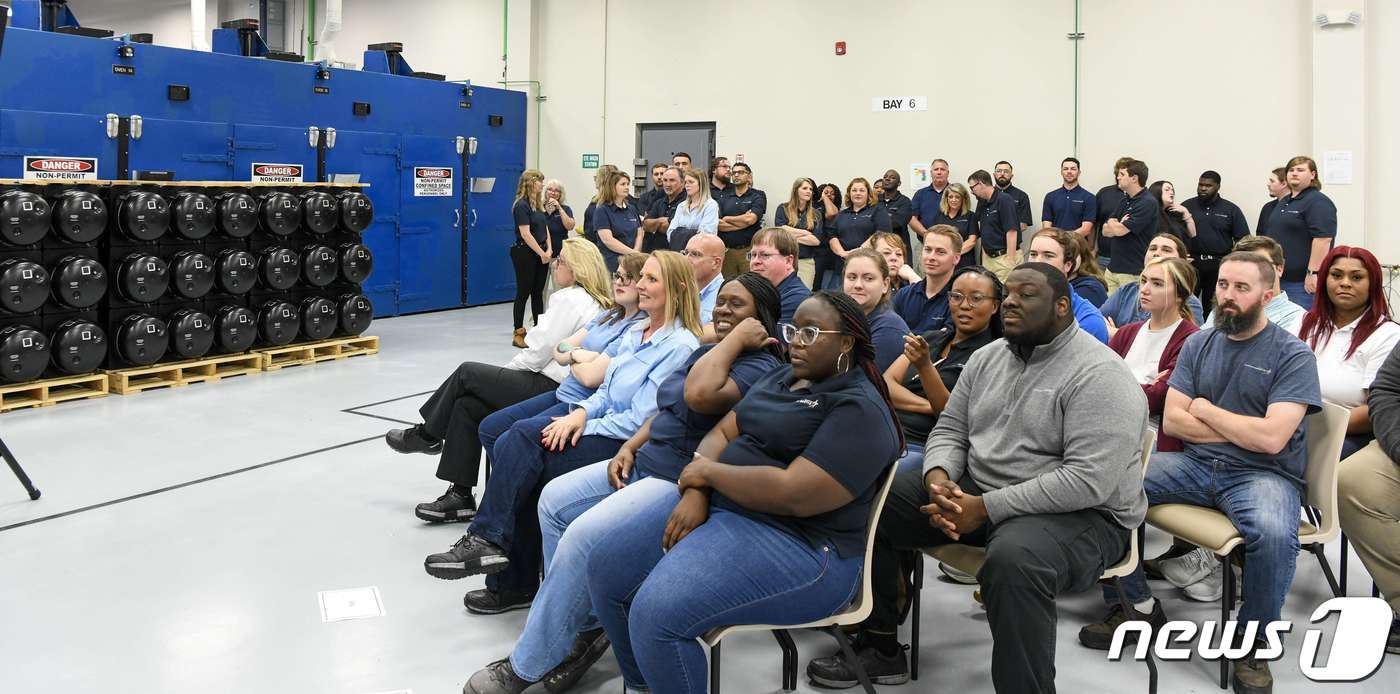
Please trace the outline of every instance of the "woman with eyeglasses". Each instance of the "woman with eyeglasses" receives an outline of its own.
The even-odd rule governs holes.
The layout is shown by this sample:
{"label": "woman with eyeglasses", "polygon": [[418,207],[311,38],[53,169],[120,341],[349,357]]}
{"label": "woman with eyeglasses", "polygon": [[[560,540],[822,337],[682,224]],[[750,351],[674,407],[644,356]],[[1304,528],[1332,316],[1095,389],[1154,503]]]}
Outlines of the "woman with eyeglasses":
{"label": "woman with eyeglasses", "polygon": [[888,264],[880,254],[869,247],[854,250],[846,256],[843,285],[844,293],[851,298],[860,306],[868,321],[875,350],[875,363],[879,372],[883,373],[903,351],[904,337],[910,333],[907,323],[890,307],[891,287],[891,277]]}
{"label": "woman with eyeglasses", "polygon": [[903,337],[904,351],[884,372],[884,378],[906,439],[906,454],[900,461],[901,469],[922,466],[924,445],[971,355],[977,350],[1001,336],[1002,329],[999,312],[1004,290],[1000,281],[990,270],[977,266],[955,271],[948,296],[953,328],[941,328],[920,336],[908,335]]}
{"label": "woman with eyeglasses", "polygon": [[[838,270],[843,267],[845,258],[852,252],[862,246],[875,232],[892,232],[892,226],[888,213],[883,206],[872,204],[870,183],[864,178],[855,178],[848,185],[846,191],[846,206],[839,212],[827,234],[829,247],[836,256],[835,266]],[[843,278],[839,273],[835,281],[828,279],[828,284],[839,287]]]}
{"label": "woman with eyeglasses", "polygon": [[978,233],[979,229],[976,216],[972,209],[971,194],[963,183],[950,182],[940,198],[939,209],[934,224],[947,224],[957,229],[964,240],[959,263],[959,269],[976,265],[976,253]]}
{"label": "woman with eyeglasses", "polygon": [[[479,424],[492,413],[536,397],[553,397],[557,388],[565,389],[573,379],[567,366],[553,358],[560,340],[577,340],[592,326],[593,349],[601,349],[620,333],[626,317],[636,313],[636,294],[610,293],[606,270],[595,246],[581,239],[567,239],[553,265],[554,282],[560,287],[548,309],[525,337],[526,346],[503,368],[471,361],[461,364],[420,409],[423,422],[406,429],[394,429],[386,433],[386,443],[398,453],[442,454],[435,474],[450,486],[436,501],[418,504],[414,514],[427,523],[469,521],[477,509],[472,489],[478,479],[483,444],[479,435]],[[598,327],[598,316],[617,315],[618,326]]]}
{"label": "woman with eyeglasses", "polygon": [[858,591],[871,506],[903,443],[882,378],[876,369],[868,322],[861,308],[846,295],[819,291],[800,305],[791,324],[781,326],[790,346],[791,365],[779,367],[757,382],[727,416],[706,435],[679,478],[680,502],[665,498],[638,507],[588,554],[587,571],[590,600],[610,639],[628,690],[677,694],[706,692],[709,680],[706,651],[696,638],[713,628],[742,623],[798,624],[825,617],[845,608]]}
{"label": "woman with eyeglasses", "polygon": [[613,457],[559,477],[544,487],[539,505],[546,576],[534,600],[522,634],[508,658],[491,663],[470,678],[465,691],[478,694],[517,694],[542,679],[548,691],[559,692],[571,687],[608,648],[608,639],[592,614],[586,570],[588,554],[619,527],[629,525],[634,508],[664,501],[672,506],[681,498],[675,482],[702,439],[760,378],[781,365],[784,355],[776,340],[780,301],[776,288],[762,276],[749,271],[723,283],[713,313],[718,343],[700,346],[681,367],[665,378],[657,392],[658,411]]}
{"label": "woman with eyeglasses", "polygon": [[487,574],[486,590],[467,594],[468,609],[487,614],[527,606],[538,586],[541,568],[541,538],[536,505],[543,486],[558,476],[616,454],[620,447],[657,411],[658,386],[696,350],[700,334],[698,293],[692,265],[677,252],[655,251],[645,262],[636,284],[640,310],[647,316],[629,325],[596,392],[575,404],[560,403],[536,416],[516,422],[491,445],[493,474],[484,491],[483,501],[467,533],[446,552],[430,555],[424,561],[425,572],[437,578],[454,579]]}

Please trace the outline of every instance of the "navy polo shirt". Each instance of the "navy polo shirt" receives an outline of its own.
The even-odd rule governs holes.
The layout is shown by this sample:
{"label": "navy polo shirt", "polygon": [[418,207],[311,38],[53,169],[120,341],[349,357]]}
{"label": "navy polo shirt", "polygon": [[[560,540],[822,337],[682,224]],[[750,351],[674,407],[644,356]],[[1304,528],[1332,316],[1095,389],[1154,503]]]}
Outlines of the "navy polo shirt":
{"label": "navy polo shirt", "polygon": [[[548,214],[547,221],[548,232],[556,257],[563,248],[563,242],[568,238],[573,229],[565,227],[560,212],[557,210]],[[560,204],[560,207],[566,216],[573,218],[573,210],[567,205]]]}
{"label": "navy polo shirt", "polygon": [[1324,194],[1314,188],[1306,188],[1297,194],[1281,198],[1273,210],[1267,225],[1267,235],[1280,243],[1283,247],[1285,263],[1282,281],[1296,283],[1304,281],[1311,252],[1311,243],[1314,238],[1335,238],[1337,229],[1337,216],[1335,204]]}
{"label": "navy polo shirt", "polygon": [[1235,242],[1249,234],[1247,221],[1239,207],[1232,202],[1217,196],[1213,202],[1206,205],[1198,195],[1181,203],[1192,214],[1197,232],[1195,237],[1183,236],[1193,257],[1199,257],[1203,255],[1222,257],[1230,252]]}
{"label": "navy polo shirt", "polygon": [[1079,185],[1069,189],[1061,186],[1049,192],[1044,196],[1042,208],[1042,222],[1049,221],[1053,227],[1071,231],[1077,230],[1084,222],[1095,222],[1097,214],[1097,198]]}
{"label": "navy polo shirt", "polygon": [[583,226],[584,238],[597,245],[600,245],[598,239],[594,225],[594,221],[597,205],[596,201],[591,201],[585,209],[582,226]]}
{"label": "navy polo shirt", "polygon": [[848,251],[856,249],[866,242],[877,231],[889,232],[891,228],[888,212],[880,205],[866,205],[858,211],[850,207],[843,208],[834,219],[830,235],[840,240],[842,247]]}
{"label": "navy polo shirt", "polygon": [[1001,190],[1013,199],[1016,207],[1017,219],[1020,223],[1029,227],[1032,223],[1032,217],[1029,196],[1023,191],[1012,184]]}
{"label": "navy polo shirt", "polygon": [[749,247],[755,233],[762,227],[767,205],[766,194],[761,190],[751,187],[742,195],[738,195],[735,188],[726,188],[718,203],[720,217],[737,216],[753,211],[757,218],[755,223],[742,229],[718,234],[728,248],[732,249]]}
{"label": "navy polo shirt", "polygon": [[1113,217],[1119,206],[1126,198],[1125,194],[1115,185],[1108,185],[1098,191],[1096,195],[1096,221],[1095,228],[1096,238],[1099,239],[1098,252],[1101,257],[1109,257],[1111,249],[1102,234],[1102,229],[1107,220]]}
{"label": "navy polo shirt", "polygon": [[515,237],[515,245],[524,247],[526,244],[518,232],[519,226],[527,226],[531,235],[543,250],[547,243],[548,237],[548,224],[546,215],[543,211],[534,209],[525,199],[518,199],[513,206],[512,210],[513,224],[517,230]]}
{"label": "navy polo shirt", "polygon": [[912,214],[912,200],[896,190],[894,197],[887,200],[880,200],[890,218],[891,231],[904,239],[907,246],[910,241],[908,231],[908,227]]}
{"label": "navy polo shirt", "polygon": [[871,337],[876,353],[875,360],[878,372],[883,373],[903,351],[903,338],[910,333],[908,324],[887,304],[876,307],[867,317],[871,331]]}
{"label": "navy polo shirt", "polygon": [[746,509],[716,491],[711,498],[714,505],[770,525],[804,539],[814,549],[830,547],[842,558],[858,557],[865,551],[865,536],[870,511],[884,476],[900,452],[899,433],[885,400],[860,367],[795,390],[792,367],[784,364],[757,381],[734,409],[739,435],[724,448],[718,461],[729,465],[787,467],[800,456],[814,463],[844,487],[854,497],[850,503],[830,511],[803,518],[763,513]]}
{"label": "navy polo shirt", "polygon": [[718,204],[725,193],[733,190],[733,186],[730,185],[720,188],[711,185],[710,188],[711,199],[715,200]]}
{"label": "navy polo shirt", "polygon": [[1256,234],[1260,235],[1267,236],[1267,223],[1279,201],[1277,199],[1273,199],[1262,206],[1256,225]]}
{"label": "navy polo shirt", "polygon": [[656,199],[665,197],[664,191],[658,184],[658,186],[644,192],[638,199],[640,209],[644,211],[650,210]]}
{"label": "navy polo shirt", "polygon": [[780,310],[779,323],[791,323],[796,310],[801,303],[810,296],[811,291],[801,280],[797,273],[793,272],[775,287],[780,295]]}
{"label": "navy polo shirt", "polygon": [[[595,233],[600,230],[609,230],[615,240],[630,247],[634,248],[641,221],[637,207],[632,205],[625,208],[620,208],[612,204],[605,204],[597,207],[594,214]],[[621,255],[602,244],[600,236],[599,245],[609,270],[615,270]]]}
{"label": "navy polo shirt", "polygon": [[990,199],[982,202],[977,214],[977,222],[984,253],[996,257],[1003,255],[1007,252],[1007,232],[1012,231],[1020,231],[1018,214],[1013,199],[1008,195],[993,187]]}
{"label": "navy polo shirt", "polygon": [[[683,190],[676,195],[674,200],[668,199],[664,193],[654,197],[647,209],[646,215],[650,219],[654,219],[664,217],[669,219],[675,217],[675,212],[678,206],[685,201],[686,197]],[[664,233],[664,229],[659,233]]]}
{"label": "navy polo shirt", "polygon": [[[685,380],[694,364],[715,345],[707,344],[693,351],[683,366],[664,379],[657,390],[656,399],[658,410],[650,425],[650,438],[636,453],[637,469],[648,476],[656,476],[672,481],[677,480],[683,468],[691,462],[694,452],[703,438],[725,415],[709,415],[690,410],[684,399]],[[741,397],[748,392],[752,385],[770,371],[780,366],[781,362],[766,350],[743,352],[731,365],[729,375],[739,389]]]}
{"label": "navy polo shirt", "polygon": [[926,229],[936,223],[935,219],[940,212],[941,196],[943,192],[935,190],[931,185],[917,190],[911,200],[911,211],[913,217],[917,217]]}
{"label": "navy polo shirt", "polygon": [[962,212],[957,218],[951,218],[947,216],[940,211],[936,216],[934,220],[934,225],[940,224],[944,224],[952,226],[957,229],[965,241],[966,240],[978,234],[978,227],[977,218],[975,214],[971,212]]}
{"label": "navy polo shirt", "polygon": [[[777,206],[775,214],[775,226],[788,226],[812,232],[819,240],[824,239],[823,232],[823,214],[814,208],[812,213],[813,221],[809,226],[806,213],[799,213],[796,219],[788,219],[786,204]],[[818,247],[798,245],[800,259],[809,259],[814,257]]]}
{"label": "navy polo shirt", "polygon": [[931,298],[927,297],[927,279],[901,288],[891,301],[894,310],[906,323],[913,332],[921,334],[942,328],[949,324],[951,316],[948,294],[951,284],[951,280]]}
{"label": "navy polo shirt", "polygon": [[[956,331],[950,328],[922,333],[923,338],[928,342],[931,356],[937,364],[936,369],[945,388],[951,392],[955,387],[966,364],[974,352],[996,339],[988,328],[950,347],[946,358],[938,359],[943,350],[956,336]],[[896,410],[901,423],[907,444],[911,446],[924,446],[938,419],[938,414],[929,415],[921,413]],[[926,398],[926,389],[915,368],[911,364],[902,381],[903,386],[917,396]]]}
{"label": "navy polo shirt", "polygon": [[1121,221],[1125,216],[1129,218],[1124,223],[1129,230],[1126,235],[1118,237],[1104,237],[1112,251],[1108,272],[1137,275],[1142,271],[1144,257],[1150,241],[1157,233],[1160,213],[1160,207],[1157,199],[1145,187],[1135,196],[1125,197],[1112,217]]}

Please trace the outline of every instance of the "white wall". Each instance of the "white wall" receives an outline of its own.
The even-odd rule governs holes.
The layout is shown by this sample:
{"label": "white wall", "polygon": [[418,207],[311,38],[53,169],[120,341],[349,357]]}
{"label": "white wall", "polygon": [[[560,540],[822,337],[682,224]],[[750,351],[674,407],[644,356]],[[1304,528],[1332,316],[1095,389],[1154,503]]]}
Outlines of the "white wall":
{"label": "white wall", "polygon": [[1396,191],[1400,189],[1400,169],[1396,165],[1400,158],[1400,130],[1396,126],[1400,121],[1400,7],[1393,2],[1367,2],[1367,12],[1363,20],[1367,25],[1367,63],[1368,77],[1367,125],[1369,150],[1366,201],[1368,226],[1365,232],[1366,246],[1375,252],[1382,263],[1400,264],[1400,236],[1390,225],[1393,219],[1391,209]]}
{"label": "white wall", "polygon": [[[190,0],[70,0],[69,8],[83,25],[114,30],[117,35],[135,33],[152,33],[155,45],[189,49],[191,45],[190,28]],[[206,0],[206,42],[211,31],[218,26],[218,0]]]}

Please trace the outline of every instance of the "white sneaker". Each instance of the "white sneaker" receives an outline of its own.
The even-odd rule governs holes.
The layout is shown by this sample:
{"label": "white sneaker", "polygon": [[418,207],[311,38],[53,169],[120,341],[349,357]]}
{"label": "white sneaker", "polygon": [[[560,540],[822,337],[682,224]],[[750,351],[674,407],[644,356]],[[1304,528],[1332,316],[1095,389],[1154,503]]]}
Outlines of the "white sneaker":
{"label": "white sneaker", "polygon": [[959,570],[945,563],[940,562],[938,567],[945,577],[954,582],[965,585],[977,585],[978,582],[975,576]]}
{"label": "white sneaker", "polygon": [[1184,588],[1200,581],[1208,576],[1214,570],[1219,571],[1219,562],[1215,555],[1204,549],[1199,548],[1179,557],[1160,561],[1159,567],[1164,578],[1178,588]]}
{"label": "white sneaker", "polygon": [[1192,584],[1182,587],[1182,591],[1189,599],[1200,602],[1217,602],[1223,597],[1223,571],[1218,561],[1211,561],[1212,570],[1202,579]]}

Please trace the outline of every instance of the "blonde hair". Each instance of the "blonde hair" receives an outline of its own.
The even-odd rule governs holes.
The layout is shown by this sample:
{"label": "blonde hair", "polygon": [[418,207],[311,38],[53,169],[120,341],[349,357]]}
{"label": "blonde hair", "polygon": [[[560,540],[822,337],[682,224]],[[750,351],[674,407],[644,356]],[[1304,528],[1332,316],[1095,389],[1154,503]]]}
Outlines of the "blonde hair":
{"label": "blonde hair", "polygon": [[1181,258],[1162,257],[1156,259],[1147,265],[1146,269],[1158,266],[1162,267],[1166,275],[1166,279],[1172,284],[1178,300],[1178,315],[1184,320],[1194,325],[1195,321],[1188,302],[1195,289],[1197,280],[1197,272],[1190,262]]}
{"label": "blonde hair", "polygon": [[[704,208],[704,203],[710,199],[710,186],[707,173],[702,169],[692,167],[683,172],[683,185],[686,178],[696,181],[698,191],[697,196],[700,202],[700,207]],[[686,197],[688,205],[690,202],[690,197],[688,193]]]}
{"label": "blonde hair", "polygon": [[535,210],[542,210],[543,206],[540,194],[531,196],[530,187],[534,182],[543,182],[544,177],[541,171],[530,169],[522,173],[518,183],[515,201],[527,200],[531,208]]}
{"label": "blonde hair", "polygon": [[[621,202],[618,198],[616,191],[617,184],[624,179],[630,182],[631,178],[628,174],[619,170],[614,171],[605,176],[599,188],[599,195],[598,204],[608,204],[616,206]],[[623,195],[623,201],[627,197]]]}
{"label": "blonde hair", "polygon": [[[891,232],[875,232],[867,241],[865,245],[872,249],[876,249],[876,244],[882,242],[900,251],[901,255],[906,255],[903,239],[899,236]],[[909,260],[906,256],[905,261]]]}
{"label": "blonde hair", "polygon": [[[851,260],[863,258],[873,262],[886,283],[887,287],[876,306],[877,308],[889,302],[893,287],[888,263],[882,255],[872,247],[863,246],[848,254],[845,259],[845,267],[849,267]],[[843,294],[844,288],[845,269],[843,269],[841,274],[843,283]]]}
{"label": "blonde hair", "polygon": [[575,284],[584,290],[604,310],[611,309],[616,305],[610,290],[610,278],[603,259],[595,244],[587,240],[579,238],[565,239],[557,257],[568,264],[575,278]]}
{"label": "blonde hair", "polygon": [[544,185],[544,190],[547,190],[551,188],[557,188],[559,192],[559,201],[560,205],[566,204],[566,194],[565,187],[559,179],[548,179]]}
{"label": "blonde hair", "polygon": [[940,197],[939,209],[946,216],[950,216],[947,200],[947,195],[949,191],[956,192],[959,196],[960,200],[959,209],[959,215],[970,213],[970,192],[963,183],[954,182],[950,182]]}
{"label": "blonde hair", "polygon": [[601,204],[603,201],[603,187],[605,179],[611,174],[620,170],[615,166],[610,164],[604,164],[595,172],[594,177],[595,193],[590,202]]}
{"label": "blonde hair", "polygon": [[667,293],[664,313],[665,323],[669,324],[679,321],[683,327],[698,337],[703,334],[700,317],[699,289],[693,267],[684,255],[671,251],[659,250],[652,253],[650,257],[658,262]]}
{"label": "blonde hair", "polygon": [[[789,225],[798,219],[800,202],[798,198],[798,191],[803,184],[810,184],[807,178],[798,178],[792,185],[788,202],[784,206]],[[806,230],[815,229],[816,220],[815,211],[816,191],[813,187],[813,199],[808,202],[805,218]]]}

